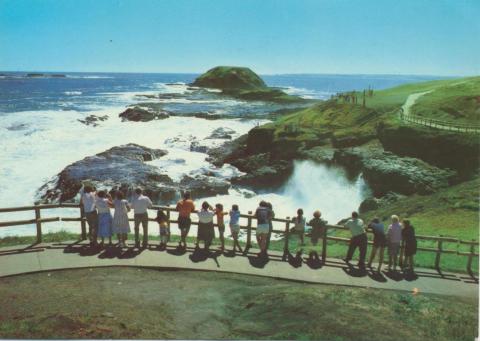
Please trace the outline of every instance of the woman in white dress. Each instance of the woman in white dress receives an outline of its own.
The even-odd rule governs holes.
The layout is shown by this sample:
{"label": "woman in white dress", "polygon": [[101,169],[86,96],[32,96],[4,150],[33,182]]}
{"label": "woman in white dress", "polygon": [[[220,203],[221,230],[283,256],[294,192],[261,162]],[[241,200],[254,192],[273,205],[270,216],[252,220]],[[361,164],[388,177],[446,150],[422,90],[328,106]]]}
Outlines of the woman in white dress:
{"label": "woman in white dress", "polygon": [[119,242],[119,247],[126,247],[126,243],[127,235],[130,231],[130,226],[128,216],[128,212],[130,211],[130,207],[127,200],[124,199],[124,195],[121,191],[117,191],[115,195],[115,199],[113,203],[115,211],[114,210],[113,225],[113,230],[117,235]]}

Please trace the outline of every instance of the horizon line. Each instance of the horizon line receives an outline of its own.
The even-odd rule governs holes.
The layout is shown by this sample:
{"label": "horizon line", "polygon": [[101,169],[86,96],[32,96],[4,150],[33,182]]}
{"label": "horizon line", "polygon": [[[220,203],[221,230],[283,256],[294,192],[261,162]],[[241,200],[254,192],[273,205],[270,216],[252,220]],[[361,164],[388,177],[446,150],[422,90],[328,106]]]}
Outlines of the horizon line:
{"label": "horizon line", "polygon": [[[480,74],[466,74],[462,75],[456,74],[431,74],[409,73],[397,73],[399,74],[391,73],[338,73],[318,72],[278,73],[258,73],[254,71],[256,74],[263,76],[271,76],[294,75],[325,75],[348,76],[395,76],[440,77],[447,77],[451,78],[464,77],[473,77],[480,76]],[[98,73],[109,74],[172,74],[199,75],[205,72],[174,72],[170,71],[166,72],[150,72],[116,71],[83,71],[41,70],[0,70],[0,73],[57,73],[61,74],[72,73],[93,73],[100,74]]]}

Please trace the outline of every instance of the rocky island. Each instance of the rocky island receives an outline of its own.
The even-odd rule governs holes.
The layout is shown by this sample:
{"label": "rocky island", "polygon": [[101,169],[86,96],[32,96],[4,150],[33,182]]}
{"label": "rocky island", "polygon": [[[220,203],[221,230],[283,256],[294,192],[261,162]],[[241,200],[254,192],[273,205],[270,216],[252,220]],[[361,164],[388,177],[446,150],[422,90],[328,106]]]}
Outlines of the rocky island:
{"label": "rocky island", "polygon": [[245,67],[222,66],[218,66],[209,70],[197,78],[191,85],[197,87],[218,89],[222,91],[222,94],[245,100],[268,101],[282,103],[287,103],[304,102],[305,100],[297,96],[293,96],[289,95],[277,88],[268,87],[262,79],[250,69]]}

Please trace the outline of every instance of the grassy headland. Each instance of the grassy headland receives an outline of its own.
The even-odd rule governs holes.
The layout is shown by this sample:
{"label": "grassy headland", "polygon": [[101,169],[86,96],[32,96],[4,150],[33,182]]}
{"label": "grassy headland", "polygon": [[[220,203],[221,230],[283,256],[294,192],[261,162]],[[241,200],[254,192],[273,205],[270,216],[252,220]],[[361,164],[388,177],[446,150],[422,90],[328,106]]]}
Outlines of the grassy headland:
{"label": "grassy headland", "polygon": [[282,103],[291,103],[304,102],[307,101],[297,96],[289,95],[277,88],[268,87],[262,79],[250,69],[245,67],[222,66],[218,66],[209,70],[197,78],[192,84],[193,86],[220,89],[224,95],[246,100],[264,101]]}
{"label": "grassy headland", "polygon": [[[337,163],[336,152],[350,151],[352,146],[358,148],[367,157],[383,158],[393,162],[415,158],[435,167],[439,172],[447,168],[455,171],[457,175],[450,179],[448,187],[442,187],[424,195],[416,194],[402,197],[395,201],[384,203],[361,214],[366,221],[377,215],[387,223],[391,214],[397,214],[412,221],[418,235],[445,235],[467,240],[478,239],[479,214],[479,168],[480,142],[477,135],[449,132],[401,122],[398,112],[410,94],[429,91],[412,108],[413,113],[439,119],[447,119],[447,115],[457,115],[463,122],[478,123],[480,108],[480,77],[469,78],[441,80],[404,85],[371,93],[365,98],[365,107],[362,103],[363,92],[356,92],[357,101],[349,100],[341,96],[283,116],[273,122],[251,130],[245,144],[244,154],[250,159],[252,153],[269,153],[271,160],[290,160],[296,158],[309,158],[320,162]],[[444,256],[446,267],[452,270],[465,270],[465,259],[461,257]],[[417,263],[423,266],[433,266],[433,254],[418,252]],[[343,255],[344,247],[333,245],[330,250],[334,253],[337,247],[339,256]],[[353,160],[344,162],[344,166],[358,170]],[[454,114],[450,107],[455,107],[461,115]]]}

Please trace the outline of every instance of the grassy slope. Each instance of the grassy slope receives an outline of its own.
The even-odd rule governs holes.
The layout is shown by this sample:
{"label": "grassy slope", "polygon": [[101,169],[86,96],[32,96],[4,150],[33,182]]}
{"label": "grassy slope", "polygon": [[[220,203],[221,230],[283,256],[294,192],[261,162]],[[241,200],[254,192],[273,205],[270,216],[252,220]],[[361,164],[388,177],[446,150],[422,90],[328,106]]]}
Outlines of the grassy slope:
{"label": "grassy slope", "polygon": [[442,86],[431,92],[419,98],[412,108],[412,113],[420,116],[447,121],[451,121],[457,123],[469,123],[471,122],[479,124],[480,120],[480,77],[472,77]]}
{"label": "grassy slope", "polygon": [[366,97],[366,108],[362,107],[361,93],[358,93],[358,104],[344,103],[340,100],[336,101],[331,100],[283,117],[270,125],[275,127],[278,134],[284,131],[286,125],[293,124],[298,126],[301,130],[300,139],[313,138],[319,133],[331,131],[338,135],[361,134],[372,134],[377,123],[384,120],[396,121],[396,110],[402,106],[410,94],[433,90],[430,94],[425,95],[418,100],[418,104],[413,107],[414,112],[425,116],[428,112],[431,117],[444,118],[445,115],[437,117],[438,108],[446,108],[449,102],[449,107],[455,107],[465,115],[464,119],[470,119],[477,122],[479,118],[479,105],[476,99],[480,94],[480,76],[470,78],[441,80],[402,85],[388,89],[375,91],[372,97]]}
{"label": "grassy slope", "polygon": [[104,268],[33,274],[0,279],[0,296],[2,300],[2,317],[0,321],[0,338],[22,338],[179,339],[264,339],[325,340],[472,340],[477,330],[478,303],[473,300],[458,298],[336,286],[305,284],[248,276],[187,271],[162,271],[126,268]]}

